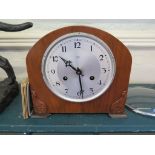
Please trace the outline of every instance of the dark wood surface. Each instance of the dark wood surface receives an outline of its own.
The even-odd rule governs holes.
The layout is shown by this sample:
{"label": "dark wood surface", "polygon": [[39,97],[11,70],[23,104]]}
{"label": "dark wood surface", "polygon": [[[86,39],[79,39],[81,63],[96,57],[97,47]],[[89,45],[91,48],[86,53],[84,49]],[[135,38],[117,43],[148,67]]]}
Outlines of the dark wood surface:
{"label": "dark wood surface", "polygon": [[[69,26],[71,27],[66,27],[52,32],[48,34],[39,40],[32,48],[29,52],[26,59],[28,76],[32,93],[32,97],[35,111],[37,114],[58,113],[101,113],[120,114],[124,113],[124,107],[127,93],[130,74],[132,59],[130,53],[126,47],[116,38],[108,33],[98,29],[89,27],[81,26]],[[116,63],[116,74],[112,84],[109,88],[104,94],[97,98],[91,101],[81,104],[77,104],[67,101],[61,99],[54,95],[46,86],[42,77],[41,68],[41,64],[43,55],[48,46],[56,39],[61,36],[73,32],[83,32],[91,34],[96,36],[105,42],[111,49],[113,53]]]}
{"label": "dark wood surface", "polygon": [[[119,134],[123,133],[132,134],[148,134],[150,133],[155,134],[155,118],[153,117],[145,116],[135,113],[130,110],[126,108],[125,109],[125,113],[126,111],[128,117],[127,118],[115,119],[110,118],[108,115],[104,114],[53,114],[50,116],[46,118],[31,118],[24,120],[22,116],[22,111],[21,96],[20,93],[6,109],[3,113],[0,114],[0,134],[9,134],[7,133],[16,134]],[[147,88],[155,89],[155,85],[151,84],[135,84],[133,85],[129,85],[133,87],[140,86]],[[147,103],[155,99],[149,98]],[[133,103],[137,101],[133,97],[132,101]],[[142,96],[141,100],[143,103],[143,98]],[[128,103],[128,97],[126,103]],[[130,101],[131,103],[131,99],[130,97]]]}

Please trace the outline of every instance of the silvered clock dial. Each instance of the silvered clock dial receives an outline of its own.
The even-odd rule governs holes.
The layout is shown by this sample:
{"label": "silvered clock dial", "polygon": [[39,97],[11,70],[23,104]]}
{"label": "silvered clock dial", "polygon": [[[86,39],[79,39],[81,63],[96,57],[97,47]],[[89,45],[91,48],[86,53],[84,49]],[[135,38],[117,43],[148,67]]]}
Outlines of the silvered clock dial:
{"label": "silvered clock dial", "polygon": [[113,81],[115,74],[115,60],[111,50],[105,42],[97,37],[93,35],[87,33],[79,32],[75,32],[73,33],[67,34],[60,37],[50,44],[46,50],[43,56],[41,66],[41,70],[44,81],[49,90],[59,97],[65,100],[75,102],[84,102],[92,100],[98,97],[106,91],[109,87]]}

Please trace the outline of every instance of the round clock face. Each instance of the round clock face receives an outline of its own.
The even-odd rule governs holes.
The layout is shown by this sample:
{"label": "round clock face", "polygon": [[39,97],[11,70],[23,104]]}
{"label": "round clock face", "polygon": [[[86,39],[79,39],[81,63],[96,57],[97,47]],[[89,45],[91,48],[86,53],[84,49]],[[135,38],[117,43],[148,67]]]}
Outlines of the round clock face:
{"label": "round clock face", "polygon": [[102,94],[108,89],[112,82],[114,78],[115,74],[115,62],[114,57],[110,49],[107,44],[95,36],[85,33],[79,32],[77,33],[71,33],[63,36],[52,42],[46,50],[43,57],[42,62],[42,73],[44,81],[48,88],[56,95],[65,100],[75,102],[84,102],[92,100],[96,98]]}

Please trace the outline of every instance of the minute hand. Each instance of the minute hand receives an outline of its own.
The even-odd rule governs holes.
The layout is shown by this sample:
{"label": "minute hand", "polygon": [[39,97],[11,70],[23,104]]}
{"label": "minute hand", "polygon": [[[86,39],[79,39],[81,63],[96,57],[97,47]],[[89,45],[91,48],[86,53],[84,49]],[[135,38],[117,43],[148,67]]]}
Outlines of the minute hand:
{"label": "minute hand", "polygon": [[82,73],[81,75],[81,71],[78,67],[77,69],[79,70],[79,75],[78,73],[79,78],[80,90],[80,94],[82,97],[83,99],[83,91],[84,93],[82,86],[81,77]]}

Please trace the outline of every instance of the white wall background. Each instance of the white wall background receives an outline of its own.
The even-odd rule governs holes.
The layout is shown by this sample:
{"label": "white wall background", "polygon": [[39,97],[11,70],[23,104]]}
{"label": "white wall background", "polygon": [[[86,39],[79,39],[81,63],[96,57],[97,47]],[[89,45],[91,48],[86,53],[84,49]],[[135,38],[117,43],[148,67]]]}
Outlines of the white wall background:
{"label": "white wall background", "polygon": [[[34,24],[33,28],[20,32],[12,32],[14,33],[4,32],[0,31],[0,55],[1,55],[9,59],[10,62],[14,68],[16,75],[18,81],[20,81],[26,77],[27,77],[26,71],[25,58],[30,48],[34,45],[36,41],[49,32],[61,27],[65,26],[74,25],[86,25],[96,27],[104,30],[110,33],[122,41],[129,49],[132,55],[133,61],[131,75],[130,79],[130,83],[155,83],[155,20],[66,20],[61,20],[0,20],[0,21],[15,24],[30,21]],[[0,79],[2,79],[6,76],[0,68]]]}

